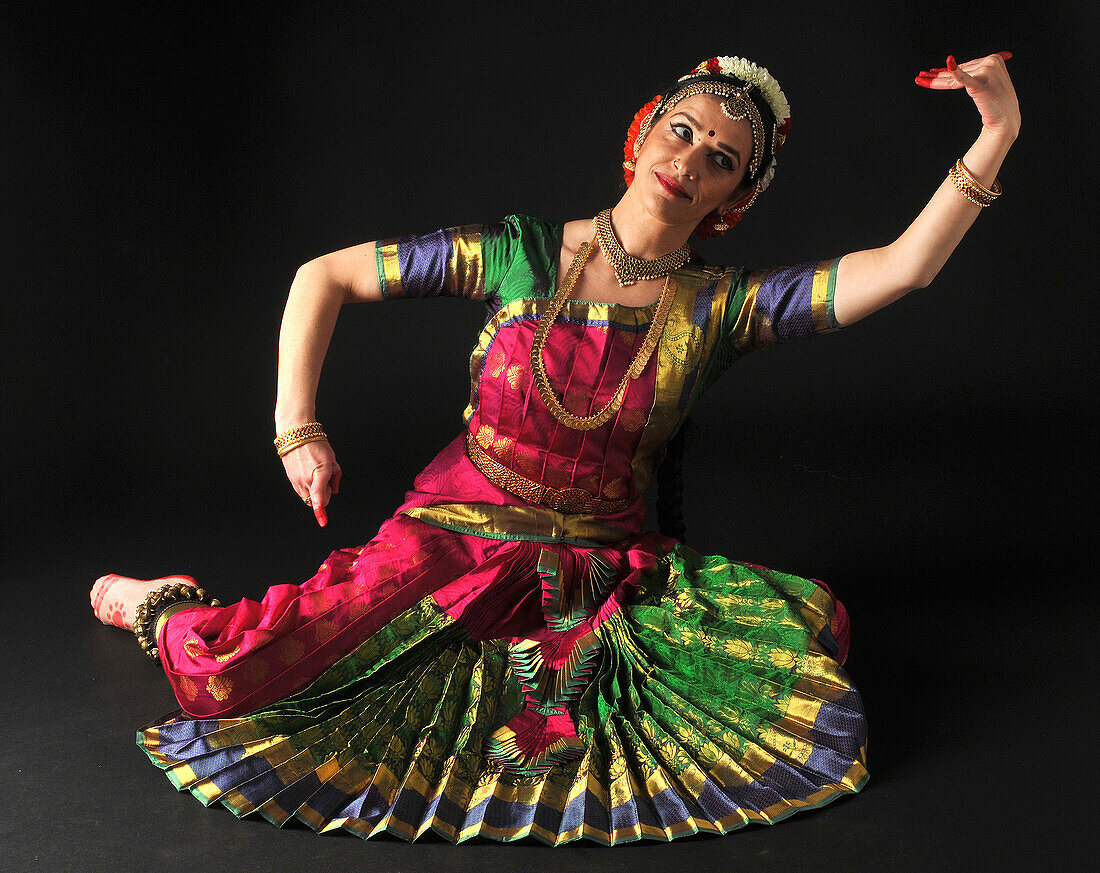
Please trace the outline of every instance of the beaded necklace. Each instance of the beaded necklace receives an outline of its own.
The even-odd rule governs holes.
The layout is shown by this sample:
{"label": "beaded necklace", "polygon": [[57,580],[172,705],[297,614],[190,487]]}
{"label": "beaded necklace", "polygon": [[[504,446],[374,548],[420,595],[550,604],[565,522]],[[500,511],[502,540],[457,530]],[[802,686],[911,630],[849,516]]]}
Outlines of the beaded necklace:
{"label": "beaded necklace", "polygon": [[550,384],[543,357],[543,350],[553,324],[573,290],[596,244],[599,231],[590,243],[582,243],[572,260],[565,279],[560,285],[542,316],[532,344],[531,364],[534,383],[545,404],[556,420],[574,430],[591,430],[605,423],[613,417],[621,407],[629,381],[640,376],[658,344],[670,311],[675,292],[668,273],[683,263],[667,268],[664,272],[647,278],[656,278],[665,275],[665,283],[652,321],[643,341],[622,378],[612,397],[602,409],[590,416],[577,416],[566,410]]}
{"label": "beaded necklace", "polygon": [[659,278],[682,266],[690,256],[690,249],[686,242],[680,249],[651,260],[644,260],[631,255],[624,250],[614,234],[611,223],[611,209],[605,209],[594,218],[595,233],[601,248],[612,267],[619,286],[624,287],[634,284],[636,281]]}

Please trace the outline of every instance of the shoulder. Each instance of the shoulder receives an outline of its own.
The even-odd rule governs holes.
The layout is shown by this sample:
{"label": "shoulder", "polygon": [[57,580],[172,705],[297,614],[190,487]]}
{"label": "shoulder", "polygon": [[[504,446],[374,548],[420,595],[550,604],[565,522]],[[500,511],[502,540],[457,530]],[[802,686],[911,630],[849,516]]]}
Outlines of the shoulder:
{"label": "shoulder", "polygon": [[677,270],[677,274],[701,286],[713,285],[716,289],[724,291],[737,286],[741,278],[747,271],[743,267],[734,265],[711,264],[705,261],[696,251],[692,250],[691,255],[687,263]]}

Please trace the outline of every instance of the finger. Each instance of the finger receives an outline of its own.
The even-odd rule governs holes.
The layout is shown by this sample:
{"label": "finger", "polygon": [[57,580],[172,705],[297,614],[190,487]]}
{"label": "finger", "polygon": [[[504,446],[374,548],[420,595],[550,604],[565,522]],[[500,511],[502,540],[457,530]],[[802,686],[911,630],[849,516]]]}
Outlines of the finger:
{"label": "finger", "polygon": [[330,492],[327,478],[315,474],[311,484],[310,495],[311,505],[318,522],[323,528],[327,523],[326,507],[330,497]]}
{"label": "finger", "polygon": [[958,82],[965,87],[976,83],[974,79],[956,62],[953,56],[948,56],[947,60],[947,64],[949,72],[955,79]]}
{"label": "finger", "polygon": [[318,487],[311,493],[309,505],[312,509],[319,526],[324,527],[327,523],[327,517],[326,506],[328,501],[326,488]]}
{"label": "finger", "polygon": [[1013,56],[1012,52],[1008,51],[1002,51],[995,54],[999,56],[1006,61],[1012,58]]}
{"label": "finger", "polygon": [[914,79],[915,83],[924,87],[933,90],[943,90],[960,89],[966,87],[952,76],[925,77],[919,76]]}

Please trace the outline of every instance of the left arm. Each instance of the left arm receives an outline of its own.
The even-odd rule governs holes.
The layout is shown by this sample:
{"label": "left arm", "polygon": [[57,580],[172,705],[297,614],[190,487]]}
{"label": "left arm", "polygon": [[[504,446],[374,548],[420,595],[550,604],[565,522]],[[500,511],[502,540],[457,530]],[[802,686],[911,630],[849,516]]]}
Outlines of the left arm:
{"label": "left arm", "polygon": [[[839,325],[848,325],[893,302],[912,290],[929,285],[982,209],[962,195],[948,177],[941,185],[917,218],[896,241],[884,247],[855,252],[844,256],[838,265],[834,301],[834,314]],[[950,57],[949,68],[918,76],[917,82],[934,90],[965,88],[981,113],[983,126],[979,137],[963,157],[963,163],[976,180],[991,189],[1006,154],[1018,135],[1020,120],[1018,102],[1005,65],[1005,52],[956,66]]]}

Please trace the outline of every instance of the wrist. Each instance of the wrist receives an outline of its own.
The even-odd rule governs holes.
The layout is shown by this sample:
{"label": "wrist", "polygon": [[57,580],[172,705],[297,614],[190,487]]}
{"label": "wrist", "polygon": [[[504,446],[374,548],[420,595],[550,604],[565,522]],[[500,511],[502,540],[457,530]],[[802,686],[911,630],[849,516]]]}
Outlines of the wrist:
{"label": "wrist", "polygon": [[1003,128],[998,128],[983,126],[979,139],[983,139],[1002,152],[1002,156],[1006,153],[1018,137],[1018,129],[1014,130]]}
{"label": "wrist", "polygon": [[296,407],[291,409],[276,408],[274,416],[275,433],[279,434],[305,423],[317,420],[314,407]]}

